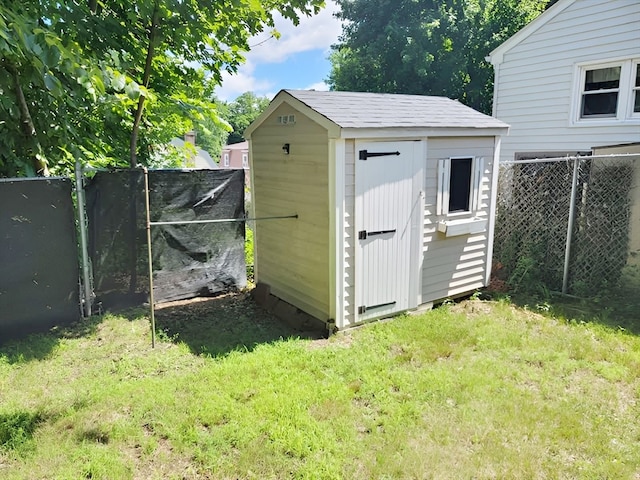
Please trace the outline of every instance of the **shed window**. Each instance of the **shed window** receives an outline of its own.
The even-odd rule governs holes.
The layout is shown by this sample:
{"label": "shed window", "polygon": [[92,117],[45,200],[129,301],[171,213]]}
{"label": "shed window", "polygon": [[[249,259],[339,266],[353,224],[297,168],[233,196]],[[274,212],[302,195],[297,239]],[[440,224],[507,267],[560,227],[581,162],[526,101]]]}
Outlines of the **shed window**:
{"label": "shed window", "polygon": [[248,168],[248,154],[242,154],[242,163],[244,169]]}
{"label": "shed window", "polygon": [[450,173],[449,178],[449,202],[448,209],[449,213],[462,212],[470,210],[471,178],[472,180],[472,158],[459,158],[455,159],[451,159]]}
{"label": "shed window", "polygon": [[223,166],[225,167],[229,167],[229,155],[228,153],[224,153],[223,156]]}
{"label": "shed window", "polygon": [[471,157],[451,157],[451,158],[439,160],[438,171],[437,215],[472,213],[480,208],[482,182],[484,171],[484,159]]}

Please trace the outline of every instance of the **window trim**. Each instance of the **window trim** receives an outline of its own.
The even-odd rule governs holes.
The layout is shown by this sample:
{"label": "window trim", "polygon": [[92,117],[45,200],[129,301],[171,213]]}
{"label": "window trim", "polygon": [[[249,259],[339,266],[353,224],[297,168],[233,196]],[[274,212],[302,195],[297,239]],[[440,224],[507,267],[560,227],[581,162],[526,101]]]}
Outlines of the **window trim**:
{"label": "window trim", "polygon": [[229,153],[224,153],[223,156],[223,166],[225,167],[229,167],[230,163],[229,158]]}
{"label": "window trim", "polygon": [[639,68],[640,70],[640,59],[635,59],[631,61],[630,83],[631,81],[628,106],[630,117],[636,119],[640,119],[640,112],[634,112],[634,101],[636,96],[640,97],[640,86],[635,86],[635,79]]}
{"label": "window trim", "polygon": [[[467,155],[463,156],[454,156],[444,159],[438,160],[438,183],[436,213],[439,216],[445,216],[448,218],[453,218],[474,215],[481,207],[481,199],[484,174],[484,158],[474,156]],[[472,159],[471,171],[469,209],[470,210],[464,211],[449,212],[449,192],[450,186],[451,164],[452,160],[460,160],[462,159]]]}
{"label": "window trim", "polygon": [[[576,63],[574,67],[574,78],[572,95],[571,116],[570,124],[576,126],[595,125],[603,125],[640,120],[640,113],[633,113],[633,95],[634,67],[640,62],[640,58],[622,57],[618,58]],[[586,75],[586,71],[613,67],[621,67],[616,113],[612,116],[594,116],[582,117],[582,104]]]}
{"label": "window trim", "polygon": [[242,167],[245,169],[247,169],[249,165],[248,164],[248,153],[243,153],[242,156]]}

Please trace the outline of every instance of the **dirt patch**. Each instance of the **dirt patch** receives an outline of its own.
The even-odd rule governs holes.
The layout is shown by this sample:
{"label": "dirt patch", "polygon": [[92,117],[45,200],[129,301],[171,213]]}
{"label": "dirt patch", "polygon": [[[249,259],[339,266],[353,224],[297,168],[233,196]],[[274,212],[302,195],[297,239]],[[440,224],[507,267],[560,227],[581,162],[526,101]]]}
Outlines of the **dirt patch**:
{"label": "dirt patch", "polygon": [[250,290],[218,296],[176,301],[156,306],[156,325],[160,335],[172,341],[187,344],[194,353],[216,356],[236,350],[250,351],[258,345],[288,338],[319,338],[317,333],[301,331],[280,321],[276,316],[260,306],[254,301]]}

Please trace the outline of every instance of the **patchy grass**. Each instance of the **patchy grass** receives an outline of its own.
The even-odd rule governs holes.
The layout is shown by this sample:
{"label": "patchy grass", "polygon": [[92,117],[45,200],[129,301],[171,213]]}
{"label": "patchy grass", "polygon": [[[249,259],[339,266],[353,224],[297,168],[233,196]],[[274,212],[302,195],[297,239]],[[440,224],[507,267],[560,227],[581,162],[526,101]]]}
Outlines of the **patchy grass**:
{"label": "patchy grass", "polygon": [[148,319],[143,313],[94,319],[92,327],[38,336],[0,347],[0,478],[218,479],[313,478],[323,479],[418,478],[534,479],[553,478],[640,478],[640,338],[625,331],[538,313],[503,302],[471,300],[414,316],[403,316],[324,339],[295,339],[295,333],[263,315],[248,299],[238,298],[173,307],[157,315],[163,332],[155,350],[150,349]]}

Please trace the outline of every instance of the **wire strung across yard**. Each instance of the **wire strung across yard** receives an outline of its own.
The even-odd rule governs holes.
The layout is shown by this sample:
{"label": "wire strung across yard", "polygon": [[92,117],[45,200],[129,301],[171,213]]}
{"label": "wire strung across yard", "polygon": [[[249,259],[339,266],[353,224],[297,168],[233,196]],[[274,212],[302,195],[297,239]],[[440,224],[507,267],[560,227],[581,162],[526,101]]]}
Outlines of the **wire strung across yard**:
{"label": "wire strung across yard", "polygon": [[298,218],[297,214],[293,215],[250,218],[224,219],[196,220],[186,221],[167,221],[149,222],[149,225],[153,226],[164,225],[174,225],[195,224],[218,223],[244,222],[255,221],[270,220],[281,219]]}

